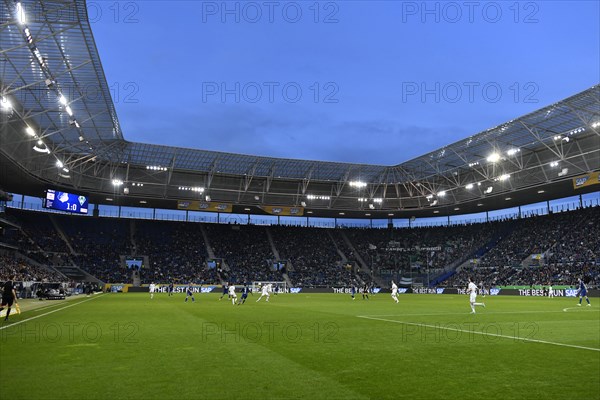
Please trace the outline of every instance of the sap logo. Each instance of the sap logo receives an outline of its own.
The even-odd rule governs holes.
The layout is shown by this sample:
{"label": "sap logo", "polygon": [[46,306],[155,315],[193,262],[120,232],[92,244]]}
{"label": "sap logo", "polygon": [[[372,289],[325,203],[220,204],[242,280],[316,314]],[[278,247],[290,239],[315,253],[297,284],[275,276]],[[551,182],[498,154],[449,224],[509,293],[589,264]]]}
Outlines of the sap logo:
{"label": "sap logo", "polygon": [[576,187],[584,185],[589,179],[591,177],[588,175],[582,177],[576,178]]}
{"label": "sap logo", "polygon": [[578,290],[576,289],[566,289],[565,292],[565,297],[577,297]]}
{"label": "sap logo", "polygon": [[436,294],[443,294],[445,289],[443,288],[436,288]]}
{"label": "sap logo", "polygon": [[497,288],[493,288],[491,289],[490,290],[490,295],[494,296],[499,294],[501,289]]}
{"label": "sap logo", "polygon": [[300,287],[293,287],[289,289],[289,292],[292,293],[296,293],[296,294],[301,292],[302,290],[302,288]]}
{"label": "sap logo", "polygon": [[272,211],[274,214],[278,214],[282,212],[284,210],[281,208],[273,208]]}
{"label": "sap logo", "polygon": [[210,204],[206,203],[202,203],[199,205],[199,209],[208,209],[210,206]]}
{"label": "sap logo", "polygon": [[408,289],[406,288],[399,288],[398,291],[399,294],[403,294],[407,292]]}
{"label": "sap logo", "polygon": [[290,213],[291,215],[295,215],[299,213],[300,211],[299,209],[294,207],[295,208],[292,208],[290,209]]}
{"label": "sap logo", "polygon": [[381,288],[373,288],[372,291],[373,294],[378,294],[381,290]]}
{"label": "sap logo", "polygon": [[179,205],[182,208],[188,208],[190,206],[190,202],[180,202]]}
{"label": "sap logo", "polygon": [[228,207],[228,205],[226,204],[220,204],[216,206],[217,210],[222,211],[227,209]]}
{"label": "sap logo", "polygon": [[209,293],[213,291],[215,287],[214,286],[211,286],[207,287],[202,287],[201,289],[201,293]]}

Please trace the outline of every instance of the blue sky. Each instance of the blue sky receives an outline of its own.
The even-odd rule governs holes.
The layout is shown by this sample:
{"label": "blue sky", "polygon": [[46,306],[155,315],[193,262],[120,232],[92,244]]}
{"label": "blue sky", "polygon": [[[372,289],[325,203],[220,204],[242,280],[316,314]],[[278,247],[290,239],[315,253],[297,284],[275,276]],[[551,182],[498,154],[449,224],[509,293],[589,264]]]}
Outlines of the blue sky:
{"label": "blue sky", "polygon": [[87,2],[95,38],[126,140],[267,156],[392,165],[405,161],[532,111],[586,89],[600,82],[600,10],[598,1],[460,2],[348,1],[327,2],[301,1],[295,2],[129,1]]}

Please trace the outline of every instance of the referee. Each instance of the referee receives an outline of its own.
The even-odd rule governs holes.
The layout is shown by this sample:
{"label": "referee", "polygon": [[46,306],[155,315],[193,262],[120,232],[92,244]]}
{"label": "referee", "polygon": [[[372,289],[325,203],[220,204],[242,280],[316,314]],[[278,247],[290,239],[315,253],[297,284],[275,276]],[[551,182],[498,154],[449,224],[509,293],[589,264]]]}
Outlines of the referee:
{"label": "referee", "polygon": [[15,277],[5,282],[3,286],[3,291],[2,298],[0,306],[0,312],[4,310],[5,306],[8,306],[7,313],[4,321],[8,321],[8,318],[10,314],[13,303],[17,306],[17,297],[14,285],[14,281]]}

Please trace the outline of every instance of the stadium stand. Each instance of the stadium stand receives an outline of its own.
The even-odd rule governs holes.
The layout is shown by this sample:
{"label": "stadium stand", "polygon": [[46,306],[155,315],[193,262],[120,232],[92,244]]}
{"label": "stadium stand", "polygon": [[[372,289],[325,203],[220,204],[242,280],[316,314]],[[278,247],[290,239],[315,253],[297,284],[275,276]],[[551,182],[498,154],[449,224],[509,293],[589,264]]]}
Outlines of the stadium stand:
{"label": "stadium stand", "polygon": [[[258,280],[285,280],[284,273],[293,286],[359,286],[373,279],[384,287],[390,279],[410,276],[425,279],[428,269],[430,281],[441,286],[464,286],[469,275],[486,286],[564,284],[571,285],[584,274],[592,286],[598,285],[600,278],[600,214],[597,206],[561,213],[486,223],[440,227],[387,229],[345,228],[330,229],[282,226],[263,226],[228,224],[212,224],[124,219],[82,217],[8,209],[4,217],[2,244],[11,251],[22,255],[17,262],[16,256],[3,256],[3,275],[19,272],[25,278],[58,279],[60,275],[53,275],[35,263],[73,269],[75,274],[80,267],[104,282],[131,283],[133,274],[123,266],[123,256],[146,256],[150,261],[141,271],[141,283],[159,282],[196,283],[248,282]],[[207,259],[214,258],[224,261],[220,268],[207,268]],[[286,263],[286,269],[276,272],[272,267],[275,261]]]}

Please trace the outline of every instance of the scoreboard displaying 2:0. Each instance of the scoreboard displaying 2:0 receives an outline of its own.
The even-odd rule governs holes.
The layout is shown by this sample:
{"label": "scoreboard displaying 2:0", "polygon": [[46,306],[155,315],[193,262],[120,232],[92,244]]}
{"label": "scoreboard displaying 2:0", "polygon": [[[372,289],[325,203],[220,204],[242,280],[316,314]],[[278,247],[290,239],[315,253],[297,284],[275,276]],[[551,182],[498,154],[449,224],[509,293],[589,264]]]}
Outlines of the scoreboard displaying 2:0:
{"label": "scoreboard displaying 2:0", "polygon": [[51,189],[46,190],[46,197],[44,201],[44,207],[51,209],[81,214],[88,214],[88,200],[87,196],[80,195],[63,192]]}

